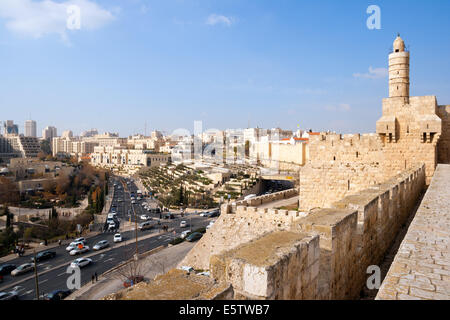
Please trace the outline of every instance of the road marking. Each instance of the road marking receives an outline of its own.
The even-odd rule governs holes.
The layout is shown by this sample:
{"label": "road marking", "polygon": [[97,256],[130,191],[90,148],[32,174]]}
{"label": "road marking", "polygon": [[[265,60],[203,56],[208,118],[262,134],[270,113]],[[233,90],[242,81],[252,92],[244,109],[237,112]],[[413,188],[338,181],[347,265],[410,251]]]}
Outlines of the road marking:
{"label": "road marking", "polygon": [[110,258],[106,260],[103,262],[113,261],[114,259],[115,258]]}
{"label": "road marking", "polygon": [[40,280],[39,283],[41,284],[48,281],[50,279],[46,279],[44,280]]}
{"label": "road marking", "polygon": [[28,291],[27,291],[23,294],[19,296],[23,296],[31,294],[34,290],[30,290]]}
{"label": "road marking", "polygon": [[58,277],[62,275],[65,275],[67,273],[65,272],[61,273],[56,276]]}

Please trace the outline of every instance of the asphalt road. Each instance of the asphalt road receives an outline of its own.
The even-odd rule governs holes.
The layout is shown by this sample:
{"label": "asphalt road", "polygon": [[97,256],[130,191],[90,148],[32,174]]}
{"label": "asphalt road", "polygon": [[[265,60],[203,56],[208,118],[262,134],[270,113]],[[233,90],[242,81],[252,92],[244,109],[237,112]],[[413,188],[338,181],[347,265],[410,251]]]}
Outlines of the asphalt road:
{"label": "asphalt road", "polygon": [[[56,252],[56,257],[36,264],[38,268],[39,290],[40,295],[60,289],[67,289],[66,281],[70,275],[66,271],[71,262],[77,258],[93,253],[92,247],[100,240],[109,240],[110,247],[99,251],[95,254],[89,257],[93,263],[81,269],[81,281],[83,285],[89,281],[95,272],[99,275],[128,259],[134,254],[136,246],[135,242],[125,245],[113,244],[113,233],[104,233],[87,239],[87,244],[90,248],[90,252],[76,256],[70,256],[65,249],[70,241],[65,242],[60,246],[49,250]],[[208,225],[210,220],[198,215],[186,216],[182,218],[177,213],[174,220],[162,220],[161,223],[175,229],[176,234],[170,233],[160,233],[160,229],[154,229],[143,231],[138,231],[138,238],[154,233],[153,237],[146,239],[138,240],[138,249],[141,253],[166,244],[179,235],[182,231],[188,229],[179,227],[181,220],[192,221],[192,230]],[[124,189],[123,184],[116,185],[113,203],[117,204],[117,215],[123,221],[131,218],[134,222],[135,211],[138,222],[141,222],[140,215],[146,213],[154,219],[159,221],[159,214],[152,214],[146,211],[140,203],[132,204],[130,198],[130,191],[136,193],[137,187],[132,182]],[[36,299],[34,272],[13,277],[9,275],[4,276],[4,281],[0,285],[0,291],[10,291],[19,285],[19,298],[23,300]],[[12,264],[19,265],[31,261],[32,253],[26,255],[7,262]],[[124,241],[135,238],[135,230],[121,233]],[[126,187],[125,179],[121,179]],[[147,200],[155,204],[155,200]],[[128,210],[132,213],[128,217]]]}

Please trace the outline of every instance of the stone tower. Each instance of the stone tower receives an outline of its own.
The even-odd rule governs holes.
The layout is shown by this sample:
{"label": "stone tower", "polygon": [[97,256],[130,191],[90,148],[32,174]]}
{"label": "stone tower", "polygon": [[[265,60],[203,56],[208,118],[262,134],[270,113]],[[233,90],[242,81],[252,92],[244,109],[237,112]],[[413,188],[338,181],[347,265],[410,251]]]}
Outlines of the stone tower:
{"label": "stone tower", "polygon": [[376,122],[376,130],[383,144],[384,171],[389,175],[393,176],[420,163],[425,163],[426,169],[427,182],[431,181],[437,162],[437,146],[442,130],[442,121],[437,115],[438,108],[436,96],[410,96],[410,81],[409,77],[410,61],[410,53],[406,51],[404,42],[398,35],[393,44],[393,51],[389,56],[389,98],[383,99],[382,106],[382,117]]}
{"label": "stone tower", "polygon": [[405,46],[404,42],[399,34],[393,44],[393,52],[389,56],[389,98],[401,98],[405,104],[409,103],[409,90],[410,84],[409,77],[410,59],[410,55],[408,51],[405,51]]}

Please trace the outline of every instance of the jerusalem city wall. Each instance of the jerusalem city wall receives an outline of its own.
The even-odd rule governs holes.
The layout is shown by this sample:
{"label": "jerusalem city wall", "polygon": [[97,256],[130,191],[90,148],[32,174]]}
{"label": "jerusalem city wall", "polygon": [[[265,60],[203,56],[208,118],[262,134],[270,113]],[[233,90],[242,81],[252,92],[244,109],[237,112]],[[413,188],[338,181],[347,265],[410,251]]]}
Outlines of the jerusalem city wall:
{"label": "jerusalem city wall", "polygon": [[356,299],[366,282],[368,266],[379,264],[393,241],[398,231],[412,212],[425,185],[425,165],[420,165],[414,169],[408,170],[380,184],[375,185],[333,203],[330,207],[304,212],[260,208],[240,204],[236,206],[223,205],[221,216],[182,262],[180,266],[187,265],[196,269],[209,270],[216,281],[232,284],[235,299]]}
{"label": "jerusalem city wall", "polygon": [[450,263],[448,256],[450,245],[450,235],[448,231],[450,227],[450,165],[439,164],[436,170],[431,183],[412,221],[377,295],[376,299],[385,300],[393,300],[397,299],[404,300],[435,299],[450,300]]}
{"label": "jerusalem city wall", "polygon": [[287,230],[292,223],[293,219],[299,217],[300,213],[296,211],[292,211],[271,209],[259,209],[254,206],[274,201],[291,197],[299,192],[293,189],[259,197],[245,201],[241,201],[237,202],[233,205],[227,204],[222,205],[221,214],[214,224],[198,242],[187,255],[179,265],[188,265],[198,269],[209,269],[210,258],[212,255],[219,254],[225,251],[233,249],[242,244],[258,238],[269,232],[280,230]]}
{"label": "jerusalem city wall", "polygon": [[438,150],[438,163],[445,164],[450,164],[450,105],[444,106],[438,106],[438,115],[442,121],[442,132],[437,146]]}

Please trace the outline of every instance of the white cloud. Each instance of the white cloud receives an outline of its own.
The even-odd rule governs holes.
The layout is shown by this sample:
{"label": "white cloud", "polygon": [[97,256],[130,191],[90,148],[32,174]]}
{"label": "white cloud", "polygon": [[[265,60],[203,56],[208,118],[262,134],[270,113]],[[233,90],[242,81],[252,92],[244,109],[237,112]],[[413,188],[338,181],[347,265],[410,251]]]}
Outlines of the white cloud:
{"label": "white cloud", "polygon": [[351,106],[350,105],[345,103],[340,103],[342,104],[335,105],[331,105],[325,106],[325,110],[332,112],[347,112],[351,110]]}
{"label": "white cloud", "polygon": [[369,67],[369,72],[367,73],[356,73],[352,75],[356,78],[378,79],[388,77],[388,69],[384,68],[372,68],[372,66]]}
{"label": "white cloud", "polygon": [[113,13],[102,8],[94,2],[90,0],[68,0],[61,2],[56,2],[52,0],[35,1],[29,0],[0,0],[0,19],[4,19],[6,28],[15,33],[35,38],[39,38],[51,34],[58,34],[63,41],[70,44],[67,34],[67,22],[69,15],[67,12],[67,8],[74,5],[80,7],[80,30],[94,30],[100,28],[115,19]]}
{"label": "white cloud", "polygon": [[222,25],[230,26],[234,23],[234,19],[231,17],[227,17],[223,15],[212,14],[207,18],[206,23],[206,24],[211,25],[224,24]]}

